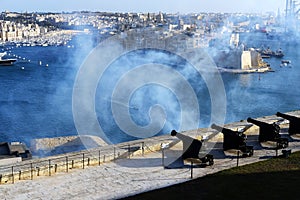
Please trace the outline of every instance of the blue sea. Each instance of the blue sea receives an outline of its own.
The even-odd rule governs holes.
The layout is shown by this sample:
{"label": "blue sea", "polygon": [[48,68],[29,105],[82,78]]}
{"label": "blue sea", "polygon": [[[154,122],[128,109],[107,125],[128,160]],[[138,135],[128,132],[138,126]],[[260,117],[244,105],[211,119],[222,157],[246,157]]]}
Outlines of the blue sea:
{"label": "blue sea", "polygon": [[[96,45],[90,35],[80,35],[74,37],[68,46],[53,46],[43,47],[39,46],[27,47],[6,46],[2,48],[12,55],[16,55],[20,57],[15,65],[7,67],[0,66],[0,141],[20,141],[29,144],[32,139],[38,138],[76,135],[77,131],[74,123],[72,111],[72,96],[74,81],[78,71],[86,57]],[[274,49],[281,48],[285,54],[284,58],[273,58],[265,59],[275,72],[246,74],[235,74],[223,73],[222,77],[226,93],[226,116],[225,123],[239,121],[248,117],[258,117],[266,115],[272,115],[279,111],[286,112],[300,109],[300,61],[300,47],[295,44],[286,44],[284,40],[267,39],[265,34],[250,34],[244,37],[247,44],[255,47],[268,46]],[[136,139],[123,133],[118,128],[112,117],[107,115],[111,112],[104,112],[106,104],[96,105],[97,116],[103,129],[113,143],[121,142]],[[204,84],[202,88],[195,88],[203,98],[199,102],[202,113],[199,127],[209,126],[210,112],[210,99],[207,89]],[[146,109],[133,109],[131,112],[133,120],[143,125],[147,124],[148,117],[143,117],[147,111]],[[166,134],[178,127],[179,119],[173,118],[159,134]],[[157,102],[155,95],[150,92],[151,88],[145,87],[144,92],[151,95],[149,103],[158,104],[163,102]],[[291,66],[280,67],[281,59],[291,60]],[[177,107],[170,106],[170,113],[181,114],[174,111]],[[171,94],[167,93],[167,98],[173,98]],[[107,86],[99,85],[100,89]],[[140,103],[133,101],[136,105]],[[144,106],[141,102],[139,106]]]}

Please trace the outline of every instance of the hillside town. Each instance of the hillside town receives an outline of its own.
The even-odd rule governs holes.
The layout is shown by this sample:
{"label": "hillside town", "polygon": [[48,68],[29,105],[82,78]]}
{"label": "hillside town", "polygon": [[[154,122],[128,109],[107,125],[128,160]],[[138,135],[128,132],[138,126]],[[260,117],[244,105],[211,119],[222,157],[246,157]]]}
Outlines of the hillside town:
{"label": "hillside town", "polygon": [[[289,15],[282,13],[278,9],[278,13],[270,12],[262,14],[220,13],[197,13],[183,14],[177,13],[173,14],[158,12],[160,13],[122,13],[100,12],[80,11],[57,13],[21,13],[5,11],[0,14],[0,45],[10,44],[18,46],[62,46],[67,45],[71,41],[73,36],[79,33],[90,34],[93,36],[95,45],[101,41],[109,37],[114,36],[122,38],[122,44],[127,48],[135,47],[136,48],[152,47],[174,51],[184,51],[210,47],[214,48],[210,53],[219,68],[238,68],[237,73],[252,72],[257,72],[257,68],[262,68],[261,72],[272,71],[268,63],[264,62],[261,55],[265,49],[258,49],[261,47],[247,46],[239,37],[240,33],[263,33],[268,39],[278,38],[297,33],[298,22],[297,15]],[[278,55],[275,51],[268,49],[271,53],[267,53],[263,56],[283,56],[281,49]],[[293,40],[294,37],[287,37]],[[286,26],[291,21],[293,23]]]}
{"label": "hillside town", "polygon": [[207,46],[210,39],[220,36],[225,33],[253,31],[265,31],[270,25],[279,26],[282,22],[283,18],[280,17],[280,13],[268,13],[263,15],[247,14],[211,13],[189,14],[184,15],[180,14],[154,13],[119,13],[97,12],[87,12],[57,13],[18,13],[5,11],[0,14],[0,41],[3,43],[7,42],[28,43],[46,45],[50,37],[57,35],[66,35],[78,31],[92,32],[102,36],[109,36],[133,29],[151,29],[165,37],[183,33],[194,39],[193,47]]}

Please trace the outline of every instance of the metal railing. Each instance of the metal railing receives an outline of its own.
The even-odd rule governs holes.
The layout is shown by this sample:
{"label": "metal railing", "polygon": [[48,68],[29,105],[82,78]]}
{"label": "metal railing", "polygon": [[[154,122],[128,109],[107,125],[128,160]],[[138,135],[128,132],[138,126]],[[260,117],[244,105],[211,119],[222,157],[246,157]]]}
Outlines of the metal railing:
{"label": "metal railing", "polygon": [[132,143],[127,143],[116,145],[110,145],[108,146],[85,150],[78,152],[64,154],[42,158],[22,161],[23,162],[0,166],[0,184],[10,183],[14,183],[19,180],[32,180],[40,176],[51,176],[58,172],[62,172],[67,173],[72,169],[77,168],[81,168],[83,169],[87,166],[93,166],[100,165],[103,163],[110,162],[121,158],[125,158],[129,159],[135,155],[142,155],[151,148],[146,149],[144,140],[141,142]]}

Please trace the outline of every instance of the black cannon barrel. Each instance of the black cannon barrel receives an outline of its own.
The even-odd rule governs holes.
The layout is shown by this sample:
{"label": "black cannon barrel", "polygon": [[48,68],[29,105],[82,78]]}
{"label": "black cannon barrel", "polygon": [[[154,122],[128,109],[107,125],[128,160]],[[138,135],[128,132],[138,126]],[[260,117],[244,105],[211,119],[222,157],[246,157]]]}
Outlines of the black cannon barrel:
{"label": "black cannon barrel", "polygon": [[191,142],[195,139],[194,138],[187,136],[177,132],[176,130],[172,130],[171,133],[172,136],[175,136],[179,139],[183,141],[190,142]]}
{"label": "black cannon barrel", "polygon": [[277,111],[276,115],[285,119],[289,120],[290,124],[289,123],[289,128],[288,132],[290,135],[295,134],[300,134],[300,118],[298,117],[297,117],[290,115],[278,112]]}
{"label": "black cannon barrel", "polygon": [[262,126],[271,125],[265,122],[259,121],[249,117],[248,119],[247,117],[247,122],[253,123],[254,124],[260,127]]}
{"label": "black cannon barrel", "polygon": [[300,118],[290,115],[279,112],[277,112],[276,115],[285,119],[289,120],[290,121],[295,120],[299,120],[300,122]]}
{"label": "black cannon barrel", "polygon": [[269,123],[256,120],[249,117],[248,119],[247,117],[247,122],[253,123],[254,124],[258,126],[259,126],[261,131],[264,130],[269,130],[273,131],[277,134],[279,134],[280,129],[279,125],[274,122],[275,123],[269,124]]}
{"label": "black cannon barrel", "polygon": [[213,123],[211,126],[211,128],[212,128],[220,132],[222,132],[223,129],[224,128]]}
{"label": "black cannon barrel", "polygon": [[224,134],[233,134],[237,135],[240,133],[238,131],[234,131],[230,129],[219,126],[215,124],[212,124],[211,127],[212,128],[218,131],[223,133]]}

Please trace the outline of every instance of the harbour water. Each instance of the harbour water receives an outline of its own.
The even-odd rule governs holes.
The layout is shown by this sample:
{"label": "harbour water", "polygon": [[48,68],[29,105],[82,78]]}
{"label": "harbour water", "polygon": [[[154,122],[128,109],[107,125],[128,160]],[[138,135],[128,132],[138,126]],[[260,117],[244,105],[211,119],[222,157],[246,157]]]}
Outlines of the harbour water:
{"label": "harbour water", "polygon": [[[21,47],[8,49],[9,53],[20,56],[19,61],[15,65],[7,67],[0,67],[0,141],[22,141],[29,144],[31,139],[38,138],[76,135],[77,131],[74,124],[72,112],[72,95],[74,82],[77,72],[85,58],[92,49],[94,45],[88,36],[76,36],[70,44],[70,46],[26,47]],[[281,58],[272,58],[266,59],[270,64],[274,71],[268,73],[236,74],[223,73],[222,76],[226,92],[226,99],[224,99],[227,109],[225,123],[237,121],[251,117],[257,117],[274,114],[278,111],[282,112],[286,112],[294,110],[299,110],[300,104],[300,66],[297,64],[300,63],[300,47],[292,44],[285,44],[283,40],[281,41],[269,40],[263,34],[255,36],[257,43],[252,45],[259,47],[263,44],[274,49],[281,47],[285,54],[283,59],[292,61],[292,67],[280,67],[281,62]],[[121,131],[115,128],[116,124],[104,120],[107,118],[102,116],[102,122],[108,123],[104,128],[107,133],[111,130],[112,141],[118,143],[135,138],[122,134],[114,134]],[[200,122],[200,126],[204,127],[209,125],[209,110],[208,108]],[[201,110],[205,110],[205,106],[210,106],[210,98],[208,97],[200,100]],[[101,104],[96,108],[101,121]],[[168,133],[170,126],[160,133]],[[138,112],[133,110],[131,113]],[[248,41],[252,41],[250,37]]]}

